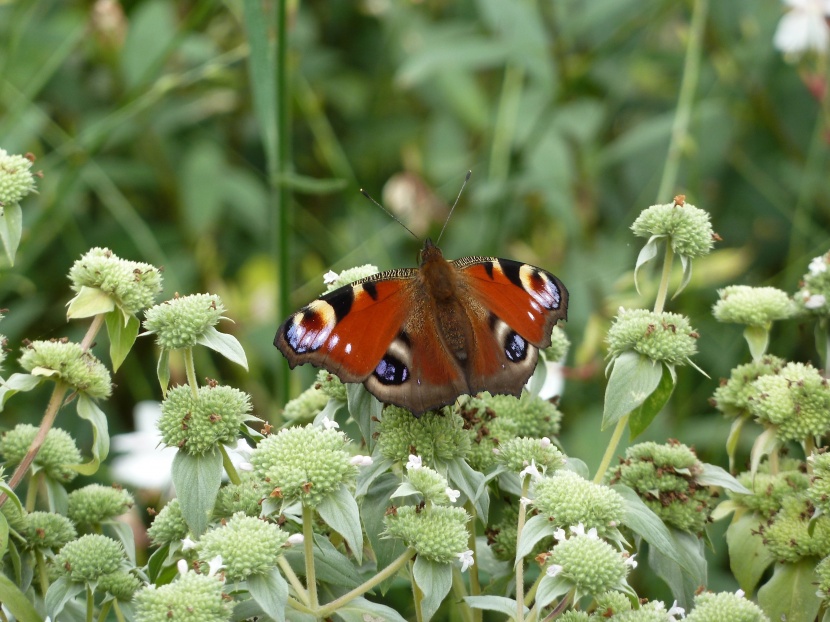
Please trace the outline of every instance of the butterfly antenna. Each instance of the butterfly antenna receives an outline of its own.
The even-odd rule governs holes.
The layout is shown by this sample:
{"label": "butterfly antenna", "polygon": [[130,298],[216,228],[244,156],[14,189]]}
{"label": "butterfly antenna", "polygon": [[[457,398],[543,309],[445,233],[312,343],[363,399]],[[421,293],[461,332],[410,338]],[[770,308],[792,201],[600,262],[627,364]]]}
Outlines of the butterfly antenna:
{"label": "butterfly antenna", "polygon": [[471,170],[467,172],[464,181],[456,199],[447,217],[440,233],[436,242],[436,246],[440,240],[454,210],[467,183],[471,177],[472,172]]}
{"label": "butterfly antenna", "polygon": [[361,194],[368,199],[392,218],[396,221],[417,240],[420,242],[420,238],[405,225],[400,219],[387,209],[374,199],[368,192],[361,188],[360,191]]}

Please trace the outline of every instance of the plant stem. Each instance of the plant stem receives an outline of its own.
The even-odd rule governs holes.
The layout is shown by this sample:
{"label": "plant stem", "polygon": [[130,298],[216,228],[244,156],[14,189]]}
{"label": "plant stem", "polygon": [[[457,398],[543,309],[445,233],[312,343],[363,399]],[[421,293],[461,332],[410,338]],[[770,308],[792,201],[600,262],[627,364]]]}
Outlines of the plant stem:
{"label": "plant stem", "polygon": [[32,512],[35,508],[37,499],[37,495],[42,479],[43,472],[39,472],[33,476],[27,491],[26,501],[24,506],[27,512]]}
{"label": "plant stem", "polygon": [[308,593],[284,556],[280,556],[278,559],[278,564],[283,573],[305,606],[309,604],[309,598]]}
{"label": "plant stem", "polygon": [[669,241],[667,239],[662,272],[659,286],[654,308],[654,313],[660,313],[664,310],[672,269],[674,254]]}
{"label": "plant stem", "polygon": [[627,425],[630,413],[623,416],[618,420],[611,438],[604,454],[600,465],[593,480],[594,483],[601,483],[610,464],[615,454],[623,433]]}
{"label": "plant stem", "polygon": [[412,578],[412,586],[414,607],[416,616],[416,622],[424,622],[422,607],[423,593],[417,584],[414,579],[414,570],[413,563],[410,561],[409,567],[410,575]]}
{"label": "plant stem", "polygon": [[313,540],[313,528],[314,510],[309,506],[303,504],[302,509],[303,527],[306,579],[306,588],[308,592],[309,600],[309,606],[315,610],[319,607],[316,581],[316,573],[313,552],[314,547]]}
{"label": "plant stem", "polygon": [[[473,552],[473,558],[476,562],[469,569],[470,594],[474,596],[481,595],[481,589],[478,566],[478,556],[475,525],[476,523],[476,512],[474,503],[468,500],[465,507],[471,516],[470,524],[471,526],[468,542],[468,546]],[[483,618],[483,610],[479,609],[472,609],[473,619],[474,622],[481,622]]]}
{"label": "plant stem", "polygon": [[48,573],[42,551],[36,547],[34,550],[34,554],[37,572],[37,576],[40,586],[41,594],[45,597],[49,587]]}
{"label": "plant stem", "polygon": [[[804,440],[804,448],[805,458],[808,458],[812,455],[816,448],[815,439],[812,435],[808,435]],[[810,461],[806,462],[808,475],[812,475],[812,466]]]}
{"label": "plant stem", "polygon": [[88,583],[86,586],[86,622],[93,622],[94,614],[94,601],[93,592],[90,585]]}
{"label": "plant stem", "polygon": [[[524,590],[523,559],[516,559],[516,601],[517,607],[516,622],[522,622],[524,618]],[[522,492],[520,500],[518,522],[517,527],[517,549],[518,549],[526,517],[526,506],[520,501],[527,497],[531,476],[526,474],[522,483]]]}
{"label": "plant stem", "polygon": [[126,618],[121,610],[117,600],[113,600],[113,605],[114,611],[118,622],[126,622]]}
{"label": "plant stem", "polygon": [[111,608],[114,601],[109,601],[103,604],[99,612],[98,618],[98,622],[105,622],[107,618],[108,613]]}
{"label": "plant stem", "polygon": [[226,472],[231,483],[238,486],[241,482],[241,479],[237,471],[230,458],[225,446],[219,443],[219,448],[222,455],[223,466],[225,471]]}
{"label": "plant stem", "polygon": [[452,584],[453,593],[456,600],[458,609],[464,622],[474,622],[473,615],[473,609],[466,605],[464,598],[467,594],[462,574],[458,567],[453,567],[452,572],[453,577]]}
{"label": "plant stem", "polygon": [[184,358],[187,380],[191,388],[193,399],[198,401],[198,390],[199,386],[195,371],[195,365],[192,346],[184,349]]}

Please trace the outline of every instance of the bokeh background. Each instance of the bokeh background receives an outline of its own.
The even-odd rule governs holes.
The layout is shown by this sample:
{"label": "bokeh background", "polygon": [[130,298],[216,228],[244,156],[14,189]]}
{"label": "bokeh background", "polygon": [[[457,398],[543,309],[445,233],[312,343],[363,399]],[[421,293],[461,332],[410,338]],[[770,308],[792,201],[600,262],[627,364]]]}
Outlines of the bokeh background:
{"label": "bokeh background", "polygon": [[[657,276],[644,279],[641,298],[633,288],[633,263],[642,244],[628,229],[641,209],[679,194],[708,212],[723,241],[694,267],[694,279],[667,309],[688,314],[701,336],[696,362],[711,378],[683,368],[674,398],[645,437],[661,441],[674,437],[696,447],[703,460],[724,465],[727,424],[707,403],[720,378],[749,357],[739,326],[719,325],[710,316],[717,288],[728,284],[773,285],[794,293],[810,259],[829,250],[830,189],[823,61],[818,57],[787,58],[772,43],[784,7],[776,0],[712,1],[705,12],[687,134],[677,144],[680,168],[669,189],[660,194],[692,27],[695,2],[671,0],[463,0],[385,0],[288,2],[286,62],[280,66],[272,48],[277,27],[272,2],[261,3],[266,19],[247,22],[241,1],[49,1],[0,2],[0,148],[36,155],[40,193],[24,201],[24,236],[16,264],[0,272],[0,304],[10,310],[0,326],[13,351],[5,371],[12,372],[22,338],[81,337],[85,327],[66,324],[64,304],[71,298],[66,274],[72,262],[92,246],[107,246],[122,257],[165,266],[165,294],[207,292],[221,294],[232,320],[220,328],[236,334],[249,354],[250,373],[202,353],[198,368],[252,393],[257,415],[277,422],[283,402],[311,381],[310,369],[288,374],[271,340],[284,315],[322,292],[322,273],[370,262],[384,269],[414,265],[420,242],[358,193],[364,187],[420,236],[436,236],[468,170],[474,173],[440,243],[446,256],[495,255],[526,261],[555,272],[572,292],[567,332],[573,344],[565,369],[563,446],[595,469],[605,445],[599,431],[604,385],[604,334],[619,305],[652,307]],[[153,343],[142,340],[114,379],[119,388],[106,407],[112,433],[130,430],[135,402],[159,398]],[[819,363],[810,327],[793,322],[776,328],[770,351],[782,357]],[[17,397],[0,416],[3,429],[21,421],[38,421],[46,395]],[[271,102],[284,101],[288,131],[276,137],[262,91],[280,69],[283,88]],[[57,422],[88,441],[89,431],[66,416]],[[755,431],[748,430],[741,450],[746,457]],[[276,174],[274,153],[284,156]]]}

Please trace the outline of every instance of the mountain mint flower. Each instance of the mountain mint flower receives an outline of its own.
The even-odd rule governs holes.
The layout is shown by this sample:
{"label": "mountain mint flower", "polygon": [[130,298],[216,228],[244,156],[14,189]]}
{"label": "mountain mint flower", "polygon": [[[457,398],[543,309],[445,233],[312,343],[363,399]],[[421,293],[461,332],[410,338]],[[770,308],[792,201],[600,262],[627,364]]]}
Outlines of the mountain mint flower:
{"label": "mountain mint flower", "polygon": [[355,267],[344,270],[339,275],[331,271],[324,275],[324,282],[327,286],[326,293],[330,292],[341,287],[373,275],[378,273],[379,269],[376,266],[369,264]]}
{"label": "mountain mint flower", "polygon": [[826,18],[830,13],[830,5],[824,0],[787,0],[788,10],[782,17],[775,32],[773,40],[774,46],[788,57],[794,60],[809,52],[814,52],[820,55],[825,55],[830,41],[830,31],[826,22]]}
{"label": "mountain mint flower", "polygon": [[159,546],[183,539],[187,534],[189,529],[182,514],[180,503],[178,499],[171,499],[156,516],[152,524],[147,531],[147,533],[153,543]]}
{"label": "mountain mint flower", "polygon": [[196,294],[175,298],[155,306],[146,311],[144,325],[147,334],[155,334],[157,343],[163,350],[173,350],[192,347],[198,344],[200,339],[204,337],[209,329],[217,324],[225,310],[219,296],[208,294]]}
{"label": "mountain mint flower", "polygon": [[[63,483],[67,483],[71,481],[78,475],[77,471],[70,469],[65,465],[77,464],[81,463],[81,455],[72,437],[65,431],[59,428],[50,429],[44,442],[33,463],[38,468],[44,470],[47,476],[56,481]],[[0,439],[0,453],[4,458],[7,466],[15,466],[22,461],[38,432],[38,428],[29,424],[19,424],[12,429],[4,433]]]}
{"label": "mountain mint flower", "polygon": [[134,505],[134,498],[130,493],[124,490],[98,484],[91,484],[69,493],[67,516],[77,524],[87,526],[95,526],[105,521],[110,520],[127,512]]}
{"label": "mountain mint flower", "polygon": [[143,585],[142,581],[132,574],[125,571],[118,571],[100,577],[96,589],[99,592],[105,592],[110,594],[120,601],[125,602],[132,600],[134,594]]}
{"label": "mountain mint flower", "polygon": [[34,375],[45,376],[63,382],[74,390],[87,394],[91,398],[104,398],[111,394],[112,387],[110,374],[106,367],[91,353],[82,351],[81,345],[65,340],[33,341],[24,348],[19,363],[25,370]]}
{"label": "mountain mint flower", "polygon": [[830,516],[821,515],[811,520],[816,510],[806,497],[802,494],[783,498],[781,509],[766,524],[760,525],[758,529],[768,550],[777,561],[793,563],[807,557],[822,558],[830,554]]}
{"label": "mountain mint flower", "polygon": [[[509,501],[504,504],[500,517],[497,522],[490,522],[487,531],[488,544],[497,560],[515,562],[517,539],[518,511],[514,502]],[[554,539],[548,536],[541,539],[525,559],[531,559],[551,549],[554,544]],[[563,539],[565,539],[564,531],[562,531]],[[524,505],[523,500],[519,502]],[[529,505],[530,500],[526,499]]]}
{"label": "mountain mint flower", "polygon": [[241,484],[228,484],[220,489],[214,509],[214,516],[220,518],[228,518],[239,512],[252,517],[260,516],[262,499],[273,490],[251,472],[240,473]]}
{"label": "mountain mint flower", "polygon": [[830,597],[830,557],[824,557],[817,565],[815,569],[815,573],[818,578],[818,583],[817,596],[823,600],[825,605]]}
{"label": "mountain mint flower", "polygon": [[449,490],[456,494],[448,485],[446,478],[436,471],[428,467],[419,466],[418,468],[408,468],[406,476],[406,481],[416,490],[417,490],[425,501],[437,505],[450,505],[452,502],[447,492]]}
{"label": "mountain mint flower", "polygon": [[320,423],[324,429],[337,429],[341,426],[334,420],[328,418],[328,416],[324,416]]}
{"label": "mountain mint flower", "polygon": [[807,492],[808,497],[816,507],[820,509],[824,515],[830,515],[830,453],[822,453],[820,454],[814,454],[808,457],[808,462],[813,466],[813,480]]}
{"label": "mountain mint flower", "polygon": [[414,454],[410,454],[408,458],[407,463],[404,467],[409,471],[414,471],[422,468],[423,464],[420,456]]}
{"label": "mountain mint flower", "polygon": [[381,420],[378,424],[378,449],[381,455],[394,461],[405,463],[413,452],[422,457],[425,464],[434,466],[438,460],[444,462],[457,458],[464,458],[470,447],[470,440],[463,428],[464,422],[458,414],[440,414],[435,411],[426,412],[419,418],[413,417],[410,411],[394,406],[387,406],[383,411]]}
{"label": "mountain mint flower", "polygon": [[36,191],[34,176],[31,171],[34,157],[29,158],[19,155],[11,154],[0,148],[0,210],[6,206],[17,203],[28,194]]}
{"label": "mountain mint flower", "polygon": [[187,385],[180,385],[169,390],[161,406],[162,414],[158,422],[163,441],[166,445],[177,447],[192,455],[202,455],[210,451],[219,444],[230,445],[236,444],[240,425],[249,418],[251,407],[250,397],[245,393],[232,387],[210,384],[198,388],[198,398],[194,398],[191,387]]}
{"label": "mountain mint flower", "polygon": [[283,414],[284,419],[291,422],[312,422],[316,415],[325,408],[330,398],[326,393],[315,385],[302,392],[299,396],[286,403]]}
{"label": "mountain mint flower", "polygon": [[548,477],[537,480],[533,488],[534,504],[541,514],[548,517],[553,526],[562,527],[580,524],[590,529],[595,529],[603,536],[618,535],[616,526],[621,524],[624,514],[622,497],[608,486],[600,485],[584,479],[572,471],[561,470]]}
{"label": "mountain mint flower", "polygon": [[765,355],[759,359],[736,367],[731,371],[729,380],[722,379],[720,385],[716,390],[711,401],[712,405],[727,416],[739,416],[747,411],[749,406],[749,398],[753,392],[752,383],[763,375],[776,375],[786,365],[786,361],[771,355]]}
{"label": "mountain mint flower", "polygon": [[695,596],[693,608],[685,619],[688,622],[769,622],[769,618],[764,613],[756,604],[744,598],[743,594],[724,592],[719,593],[705,592]]}
{"label": "mountain mint flower", "polygon": [[673,252],[691,259],[708,254],[713,246],[714,235],[709,214],[705,211],[685,202],[681,197],[677,197],[673,203],[652,206],[642,211],[630,228],[639,237],[654,239],[669,239]]}
{"label": "mountain mint flower", "polygon": [[373,464],[373,460],[371,456],[361,455],[354,455],[350,460],[350,464],[360,467],[363,466],[370,466]]}
{"label": "mountain mint flower", "polygon": [[500,416],[490,407],[486,401],[478,399],[469,399],[460,403],[455,409],[463,419],[468,438],[471,443],[466,459],[472,468],[478,471],[483,472],[493,465],[499,452],[498,445],[518,436],[518,423],[508,417]]}
{"label": "mountain mint flower", "polygon": [[314,388],[319,390],[328,397],[343,402],[347,401],[346,387],[338,377],[324,370],[319,370]]}
{"label": "mountain mint flower", "polygon": [[594,619],[594,618],[585,612],[573,610],[570,610],[565,612],[557,618],[557,622],[589,622]]}
{"label": "mountain mint flower", "polygon": [[474,565],[474,556],[473,551],[469,549],[457,555],[457,556],[462,565],[461,572],[464,572]]}
{"label": "mountain mint flower", "polygon": [[199,545],[200,556],[205,559],[211,559],[220,556],[225,567],[225,573],[228,579],[234,581],[244,580],[251,575],[264,573],[275,566],[290,535],[274,524],[257,518],[247,516],[241,512],[236,514],[223,525],[209,531],[202,536]]}
{"label": "mountain mint flower", "polygon": [[397,509],[396,513],[384,517],[388,536],[399,538],[416,550],[417,554],[437,563],[449,563],[459,558],[459,555],[468,550],[468,535],[466,524],[470,517],[463,508],[448,506],[436,506],[420,511],[414,506],[404,506]]}
{"label": "mountain mint flower", "polygon": [[697,352],[696,341],[698,334],[693,330],[686,316],[668,312],[657,313],[643,309],[621,309],[608,332],[609,355],[614,358],[627,351],[635,351],[656,362],[664,362],[670,365],[683,365]]}
{"label": "mountain mint flower", "polygon": [[736,323],[747,325],[767,327],[774,321],[789,318],[794,313],[794,307],[788,296],[784,291],[771,287],[753,287],[741,285],[734,285],[718,290],[720,299],[713,307],[713,315],[718,321]]}
{"label": "mountain mint flower", "polygon": [[799,308],[809,314],[820,317],[827,317],[830,313],[830,273],[828,266],[830,259],[830,251],[812,260],[809,265],[808,271],[803,277],[800,289],[794,296],[794,301]]}
{"label": "mountain mint flower", "polygon": [[[751,495],[742,494],[728,491],[728,495],[739,505],[752,511],[767,519],[780,509],[784,498],[791,496],[797,493],[807,491],[810,484],[810,477],[797,470],[788,470],[783,463],[778,473],[774,475],[770,474],[768,463],[763,463],[756,473],[746,472],[740,474],[737,478],[740,484],[752,491]],[[781,461],[785,463],[790,461]]]}
{"label": "mountain mint flower", "polygon": [[350,463],[351,456],[347,451],[348,439],[342,432],[311,425],[303,427],[287,428],[262,440],[252,455],[251,461],[259,477],[264,478],[273,489],[272,495],[279,496],[289,501],[299,500],[306,505],[315,507],[326,497],[337,490],[344,484],[352,484],[358,469]]}
{"label": "mountain mint flower", "polygon": [[[521,398],[517,398],[511,395],[491,395],[487,393],[483,393],[470,399],[464,407],[465,412],[476,410],[483,412],[492,411],[493,415],[503,421],[508,420],[515,424],[515,435],[529,437],[554,437],[559,433],[562,414],[552,402],[527,393],[523,394]],[[509,439],[502,437],[501,442]]]}
{"label": "mountain mint flower", "polygon": [[175,582],[159,587],[151,584],[138,592],[135,596],[134,601],[136,622],[165,622],[169,620],[178,620],[206,622],[228,622],[231,618],[233,601],[224,599],[222,591],[223,583],[215,578],[207,575],[188,571]]}
{"label": "mountain mint flower", "polygon": [[521,472],[531,463],[542,468],[543,472],[550,473],[563,467],[565,463],[565,457],[559,449],[552,445],[549,439],[527,438],[513,438],[499,445],[499,453],[495,459],[503,464],[510,470],[517,473]]}
{"label": "mountain mint flower", "polygon": [[70,581],[77,582],[96,582],[101,576],[118,571],[122,563],[127,560],[121,543],[102,535],[90,534],[68,543],[62,548],[56,559],[57,566]]}
{"label": "mountain mint flower", "polygon": [[56,550],[61,548],[69,542],[77,538],[77,533],[71,521],[63,515],[49,512],[37,511],[25,515],[25,547],[43,550]]}
{"label": "mountain mint flower", "polygon": [[617,591],[608,591],[601,594],[595,595],[596,605],[595,613],[607,619],[611,619],[615,614],[630,611],[632,607],[629,597],[624,593]]}

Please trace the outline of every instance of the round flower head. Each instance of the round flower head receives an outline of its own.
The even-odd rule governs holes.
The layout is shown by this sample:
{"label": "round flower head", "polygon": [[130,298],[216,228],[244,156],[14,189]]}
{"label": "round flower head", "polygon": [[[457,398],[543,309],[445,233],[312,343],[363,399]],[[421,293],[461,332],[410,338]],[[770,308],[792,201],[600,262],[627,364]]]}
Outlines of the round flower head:
{"label": "round flower head", "polygon": [[152,524],[147,531],[147,533],[153,543],[159,546],[181,540],[187,535],[189,529],[184,519],[179,500],[176,498],[168,502],[156,516]]}
{"label": "round flower head", "polygon": [[109,593],[118,600],[124,602],[130,601],[135,593],[143,584],[141,580],[129,572],[123,571],[118,571],[113,573],[101,576],[98,581],[96,591]]}
{"label": "round flower head", "polygon": [[214,516],[221,518],[226,518],[242,511],[246,516],[258,517],[261,512],[261,505],[262,499],[273,490],[258,479],[254,473],[249,472],[240,474],[241,484],[229,484],[221,488],[214,509]]}
{"label": "round flower head", "polygon": [[[78,475],[77,471],[70,469],[65,465],[79,464],[81,460],[81,455],[72,437],[65,431],[59,428],[50,429],[44,442],[33,463],[36,467],[45,471],[46,475],[52,479],[62,483],[67,483],[71,481]],[[12,429],[6,432],[0,438],[0,453],[5,459],[7,466],[15,466],[22,461],[38,432],[38,428],[29,424],[19,424]]]}
{"label": "round flower head", "polygon": [[316,383],[313,388],[318,389],[328,397],[343,402],[347,401],[346,388],[342,381],[336,376],[324,370],[320,370],[317,375]]}
{"label": "round flower head", "polygon": [[499,445],[496,460],[504,465],[510,470],[516,473],[520,473],[532,463],[549,474],[565,465],[565,457],[559,449],[552,444],[549,439],[528,438],[524,437],[511,439]]}
{"label": "round flower head", "polygon": [[181,385],[170,389],[161,406],[162,414],[158,422],[163,441],[166,445],[177,447],[192,455],[202,455],[210,451],[219,444],[235,444],[238,437],[240,425],[248,419],[251,409],[250,397],[245,393],[231,387],[211,384],[198,388],[198,398],[194,399],[190,385]]}
{"label": "round flower head", "polygon": [[426,502],[438,505],[451,505],[452,501],[449,496],[447,491],[450,490],[446,478],[436,471],[428,467],[421,467],[407,469],[406,482],[415,489]]}
{"label": "round flower head", "polygon": [[674,606],[667,612],[665,604],[661,601],[651,601],[641,605],[638,609],[632,609],[618,613],[609,619],[615,622],[679,622],[683,617],[684,609]]}
{"label": "round flower head", "polygon": [[812,454],[808,459],[813,468],[813,479],[807,493],[808,497],[815,506],[821,510],[824,515],[830,515],[830,453]]}
{"label": "round flower head", "polygon": [[619,551],[597,536],[595,530],[590,530],[586,533],[584,529],[572,529],[572,536],[557,543],[551,551],[548,558],[547,575],[568,583],[576,592],[575,601],[585,595],[597,595],[613,589],[624,589],[628,586],[625,581],[629,568],[623,556]]}
{"label": "round flower head", "polygon": [[697,352],[696,341],[698,335],[692,328],[685,316],[668,312],[655,313],[644,309],[621,309],[608,333],[609,355],[614,358],[627,351],[635,351],[656,362],[664,362],[671,365],[683,365]]}
{"label": "round flower head", "polygon": [[830,263],[830,251],[812,260],[809,265],[808,272],[804,275],[801,287],[794,297],[795,303],[802,312],[821,317],[827,317],[830,313],[830,271],[828,267]]}
{"label": "round flower head", "polygon": [[821,515],[812,519],[815,509],[803,493],[784,498],[780,510],[768,521],[757,529],[769,551],[777,561],[793,563],[807,557],[821,558],[830,554],[830,516]]}
{"label": "round flower head", "polygon": [[744,598],[743,594],[724,592],[719,593],[705,592],[695,596],[693,608],[685,619],[688,622],[769,622],[769,618],[764,613],[756,604]]}
{"label": "round flower head", "polygon": [[664,445],[651,442],[640,443],[627,449],[625,460],[612,471],[611,483],[620,482],[635,490],[641,498],[664,522],[681,530],[700,535],[709,519],[714,500],[708,486],[697,483],[697,476],[702,473],[702,466],[693,451],[686,446],[675,441]]}
{"label": "round flower head", "polygon": [[822,559],[817,565],[815,569],[815,573],[818,578],[818,584],[817,595],[822,599],[825,606],[830,598],[830,556],[829,556]]}
{"label": "round flower head", "polygon": [[762,375],[777,375],[786,364],[784,360],[771,355],[765,355],[759,359],[746,364],[740,365],[733,369],[728,380],[722,378],[720,386],[716,390],[711,401],[712,405],[727,416],[739,416],[747,411],[749,405],[748,400],[753,391],[751,384]]}
{"label": "round flower head", "polygon": [[293,423],[302,422],[311,422],[315,418],[317,414],[323,410],[331,397],[315,385],[302,392],[298,397],[287,402],[283,414],[284,419]]}
{"label": "round flower head", "polygon": [[73,582],[94,582],[104,575],[116,572],[127,558],[121,543],[102,535],[90,534],[68,543],[62,548],[56,559],[57,564],[63,575]]}
{"label": "round flower head", "polygon": [[384,517],[387,535],[400,539],[416,550],[417,554],[437,563],[450,563],[468,549],[468,534],[466,526],[469,516],[464,509],[458,507],[436,506],[420,511],[415,506],[403,506]]}
{"label": "round flower head", "polygon": [[796,363],[789,363],[776,375],[765,375],[760,377],[751,384],[752,390],[748,400],[750,412],[763,424],[770,424],[777,427],[779,439],[783,441],[790,440],[800,441],[810,436],[823,435],[830,427],[830,388],[827,382],[815,368],[808,364]]}
{"label": "round flower head", "polygon": [[28,194],[37,190],[31,168],[34,158],[30,159],[20,155],[11,155],[6,151],[0,148],[0,208],[17,203]]}
{"label": "round flower head", "polygon": [[595,596],[596,604],[595,614],[597,613],[605,618],[610,618],[616,614],[626,612],[632,609],[631,601],[628,595],[618,591],[609,591]]}
{"label": "round flower head", "polygon": [[767,519],[780,509],[784,498],[807,490],[810,482],[809,478],[806,474],[796,470],[786,470],[782,469],[776,474],[770,474],[767,464],[765,463],[766,468],[755,473],[747,472],[742,473],[736,478],[744,487],[752,491],[750,495],[727,491],[729,496],[739,505],[752,511]]}
{"label": "round flower head", "polygon": [[771,287],[753,287],[741,285],[734,285],[718,290],[720,299],[713,307],[713,315],[718,321],[736,323],[747,325],[767,327],[774,321],[789,318],[794,313],[794,307],[788,295],[784,291]]}
{"label": "round flower head", "polygon": [[163,622],[169,620],[177,620],[191,622],[228,622],[231,618],[233,601],[225,598],[222,591],[223,583],[213,576],[191,572],[187,572],[174,582],[160,587],[150,584],[135,594],[134,601],[136,622]]}
{"label": "round flower head", "polygon": [[192,347],[198,344],[210,328],[217,324],[225,310],[219,296],[207,294],[196,294],[175,298],[155,306],[146,311],[144,325],[147,334],[155,334],[157,343],[163,350],[172,350]]}
{"label": "round flower head", "polygon": [[122,489],[95,484],[91,484],[69,493],[67,515],[77,524],[87,526],[93,526],[121,515],[128,511],[134,505],[134,498],[130,493]]}
{"label": "round flower head", "polygon": [[617,528],[622,522],[624,514],[622,497],[608,486],[600,485],[584,479],[572,471],[560,470],[551,477],[539,478],[533,488],[534,505],[542,515],[548,517],[554,527],[565,527],[581,523],[588,529],[594,528],[600,535],[614,537],[618,535]]}
{"label": "round flower head", "polygon": [[416,418],[406,409],[388,405],[383,411],[382,417],[377,427],[378,435],[377,444],[381,455],[394,461],[406,463],[410,454],[415,453],[423,458],[425,464],[434,466],[437,461],[447,461],[457,458],[465,458],[471,444],[463,426],[463,421],[457,413],[443,414],[448,411],[429,411]]}
{"label": "round flower head", "polygon": [[327,286],[326,293],[333,291],[339,288],[350,284],[378,273],[379,269],[375,266],[371,264],[364,265],[355,267],[344,270],[339,274],[329,271],[324,277],[324,282]]}
{"label": "round flower head", "polygon": [[571,344],[569,339],[563,329],[559,326],[554,326],[551,335],[551,345],[542,351],[546,360],[558,362],[563,361],[566,357]]}
{"label": "round flower head", "polygon": [[[519,399],[511,395],[491,395],[487,393],[482,393],[470,399],[463,408],[462,416],[467,420],[467,413],[482,412],[494,415],[500,419],[515,422],[515,435],[529,437],[554,437],[559,433],[562,414],[554,404],[537,396],[526,393]],[[505,441],[509,439],[499,439]]]}
{"label": "round flower head", "polygon": [[472,468],[478,471],[484,471],[494,464],[499,444],[504,443],[518,436],[518,423],[512,419],[498,416],[492,407],[492,403],[485,399],[478,399],[483,396],[460,401],[454,409],[463,419],[468,438],[471,443],[466,459]]}
{"label": "round flower head", "polygon": [[202,536],[199,543],[199,554],[202,559],[211,559],[220,556],[225,566],[225,573],[228,579],[234,581],[244,580],[251,575],[265,573],[276,565],[289,536],[275,524],[256,518],[247,516],[241,512],[236,514],[223,525],[209,531]]}
{"label": "round flower head", "polygon": [[304,427],[287,428],[262,440],[254,451],[251,460],[257,475],[265,480],[273,491],[270,495],[281,497],[289,501],[300,500],[304,505],[315,507],[326,497],[337,490],[344,484],[352,484],[359,469],[350,463],[351,456],[346,449],[348,438],[336,429],[318,427],[310,424]]}
{"label": "round flower head", "polygon": [[679,255],[691,258],[695,258],[708,254],[713,246],[714,234],[708,213],[689,204],[677,197],[673,203],[650,206],[640,214],[631,227],[636,236],[646,238],[665,238],[669,240],[673,251]]}
{"label": "round flower head", "polygon": [[558,622],[588,622],[593,619],[593,618],[586,613],[582,611],[571,610],[565,612],[557,618]]}
{"label": "round flower head", "polygon": [[82,351],[81,345],[64,340],[37,341],[31,342],[23,349],[23,353],[19,361],[21,366],[33,375],[44,376],[63,382],[73,389],[96,399],[107,397],[111,394],[112,387],[110,374],[106,367],[91,353]]}
{"label": "round flower head", "polygon": [[25,515],[26,526],[25,531],[25,547],[43,550],[56,550],[61,548],[69,542],[78,537],[75,528],[69,519],[59,514],[48,512],[36,511]]}
{"label": "round flower head", "polygon": [[[513,500],[504,503],[501,516],[496,523],[491,522],[486,532],[489,546],[497,560],[514,562],[516,557],[518,513],[517,502]],[[524,559],[533,558],[550,550],[555,543],[552,536],[548,536],[541,539]]]}

